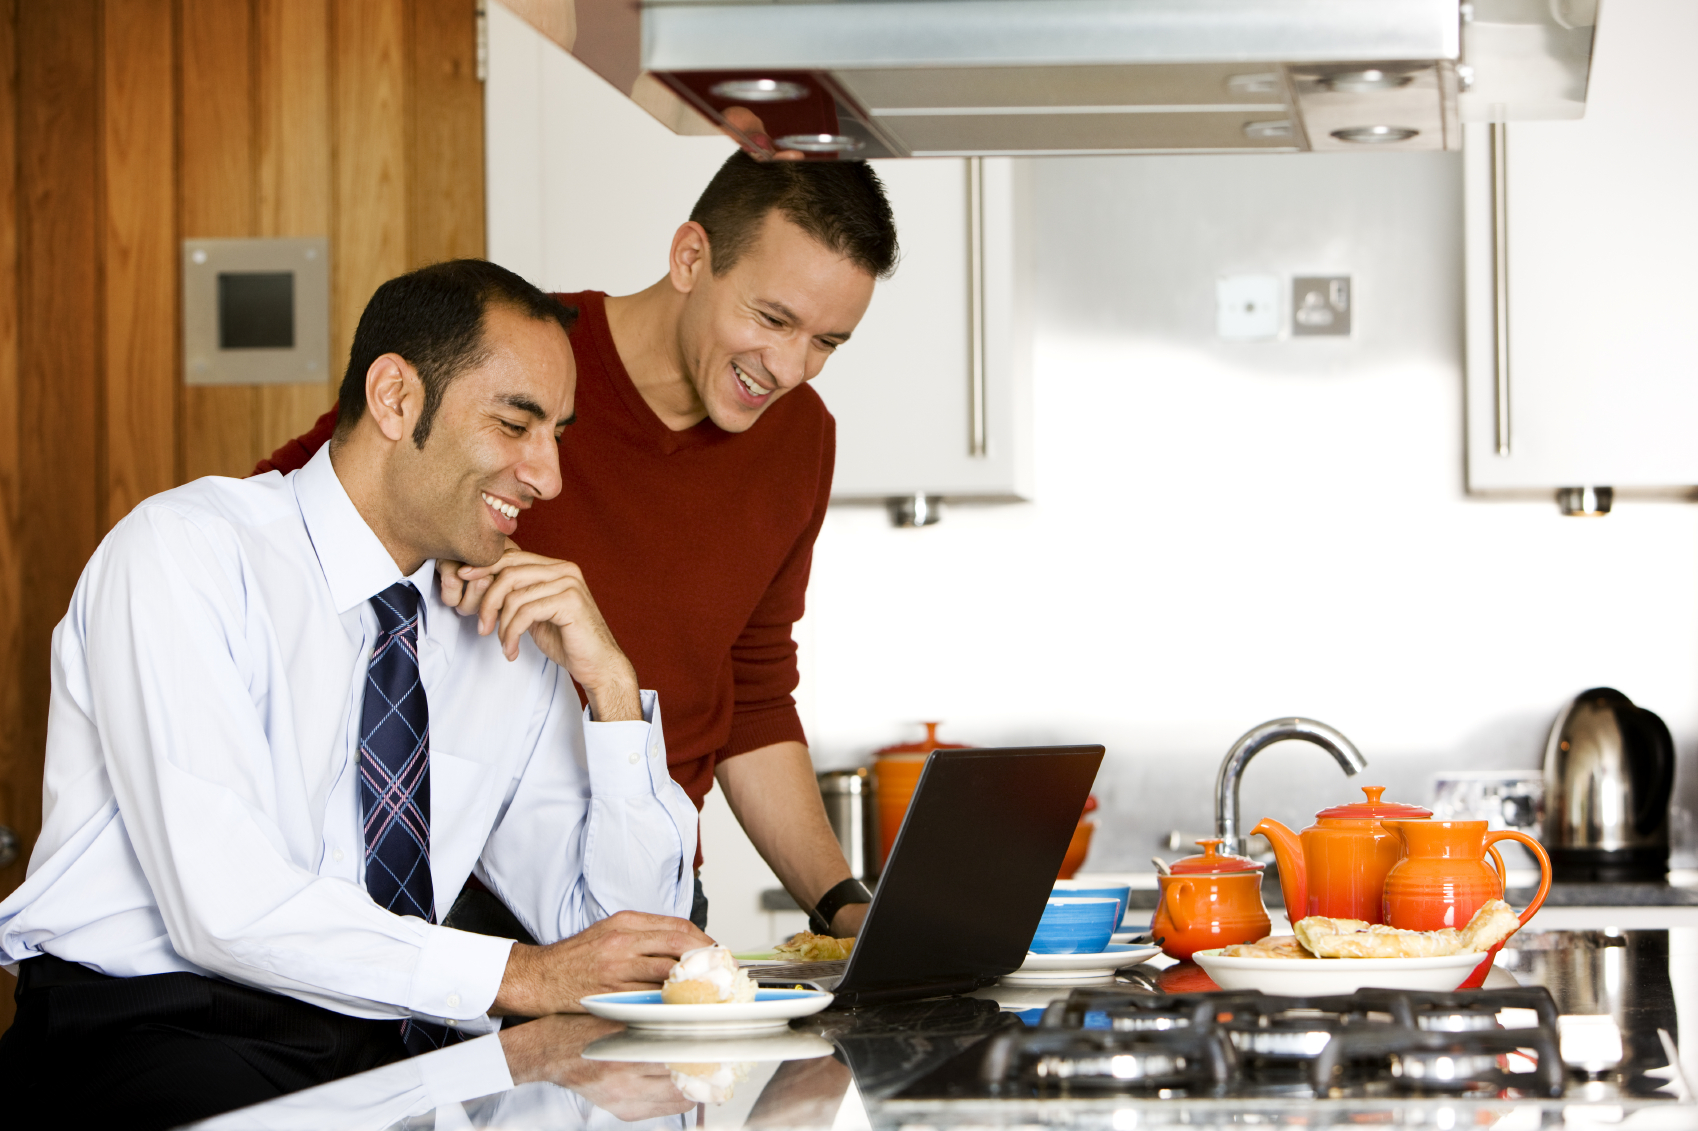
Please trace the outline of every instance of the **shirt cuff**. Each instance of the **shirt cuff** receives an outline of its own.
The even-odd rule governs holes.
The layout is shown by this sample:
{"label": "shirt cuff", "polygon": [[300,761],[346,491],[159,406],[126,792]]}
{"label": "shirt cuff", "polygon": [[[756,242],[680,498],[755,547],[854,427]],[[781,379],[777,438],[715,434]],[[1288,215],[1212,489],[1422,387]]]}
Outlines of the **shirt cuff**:
{"label": "shirt cuff", "polygon": [[583,715],[583,728],[592,794],[599,798],[625,798],[653,795],[671,781],[666,758],[661,715],[656,691],[641,691],[643,721],[594,722],[586,706]]}
{"label": "shirt cuff", "polygon": [[482,1017],[493,1006],[514,941],[433,925],[428,932],[415,969],[407,1008],[416,1015],[431,1019],[464,1021]]}

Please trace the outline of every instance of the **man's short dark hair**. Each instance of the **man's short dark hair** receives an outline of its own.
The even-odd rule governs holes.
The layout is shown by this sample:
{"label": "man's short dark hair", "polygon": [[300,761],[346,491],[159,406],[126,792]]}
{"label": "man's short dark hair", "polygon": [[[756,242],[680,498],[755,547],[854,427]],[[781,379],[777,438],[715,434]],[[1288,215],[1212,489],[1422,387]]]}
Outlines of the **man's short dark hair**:
{"label": "man's short dark hair", "polygon": [[894,218],[881,181],[869,165],[861,161],[758,161],[739,149],[726,160],[697,201],[689,218],[704,227],[710,240],[712,269],[716,276],[730,269],[756,243],[767,214],[775,209],[824,246],[841,255],[879,280],[888,277],[897,263],[898,247]]}
{"label": "man's short dark hair", "polygon": [[366,410],[366,376],[372,364],[385,353],[396,353],[416,369],[425,390],[425,405],[412,435],[416,446],[423,448],[448,385],[461,373],[482,363],[488,356],[483,334],[484,314],[493,305],[500,305],[539,321],[554,320],[569,334],[577,318],[577,308],[566,306],[510,270],[484,260],[462,259],[432,264],[383,283],[372,296],[360,317],[340,391],[336,437],[344,437]]}

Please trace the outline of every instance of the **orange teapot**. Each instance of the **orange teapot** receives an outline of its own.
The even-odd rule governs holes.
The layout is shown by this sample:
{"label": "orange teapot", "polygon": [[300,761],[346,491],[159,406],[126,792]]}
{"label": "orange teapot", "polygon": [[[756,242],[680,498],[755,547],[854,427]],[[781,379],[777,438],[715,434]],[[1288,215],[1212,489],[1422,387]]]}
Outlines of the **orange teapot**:
{"label": "orange teapot", "polygon": [[1260,940],[1269,934],[1272,926],[1260,894],[1264,865],[1244,857],[1216,854],[1222,839],[1197,840],[1205,853],[1175,861],[1169,874],[1157,876],[1161,893],[1150,930],[1165,954],[1185,962],[1198,950]]}
{"label": "orange teapot", "polygon": [[1432,817],[1431,811],[1421,807],[1380,801],[1385,787],[1364,787],[1365,801],[1328,808],[1317,813],[1315,823],[1298,834],[1271,818],[1260,821],[1251,832],[1267,836],[1273,845],[1287,914],[1292,922],[1311,915],[1362,920],[1371,923],[1384,923],[1383,896],[1386,878],[1403,854],[1403,841],[1381,823],[1390,820],[1415,821]]}

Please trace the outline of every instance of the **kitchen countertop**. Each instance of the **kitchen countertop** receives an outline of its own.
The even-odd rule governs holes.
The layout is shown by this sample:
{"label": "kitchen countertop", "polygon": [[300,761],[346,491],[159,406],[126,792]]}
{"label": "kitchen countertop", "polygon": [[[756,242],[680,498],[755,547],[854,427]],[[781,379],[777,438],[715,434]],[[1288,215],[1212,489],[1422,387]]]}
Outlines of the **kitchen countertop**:
{"label": "kitchen countertop", "polygon": [[[897,1093],[996,1030],[1021,1023],[1019,1013],[1066,995],[1068,988],[991,987],[971,996],[825,1013],[792,1024],[817,1055],[783,1063],[746,1062],[729,1101],[699,1106],[682,1099],[664,1062],[675,1055],[694,1067],[717,1058],[713,1047],[656,1046],[656,1061],[637,1059],[617,1024],[586,1016],[551,1017],[210,1121],[199,1127],[341,1128],[494,1127],[521,1129],[641,1126],[645,1131],[816,1128],[826,1131],[927,1131],[936,1128],[1066,1125],[1117,1131],[1159,1126],[1331,1125],[1367,1123],[1448,1130],[1461,1126],[1527,1131],[1543,1127],[1698,1128],[1698,1105],[1679,1097],[1687,1079],[1698,1081],[1698,930],[1528,931],[1515,937],[1497,962],[1523,983],[1549,987],[1562,1014],[1613,1015],[1624,1034],[1625,1062],[1620,1076],[1592,1082],[1573,1078],[1562,1101],[1424,1099],[1298,1102],[1107,1098],[1055,1100],[907,1100]],[[514,1085],[502,1039],[529,1042],[538,1080]],[[585,1058],[610,1038],[624,1041],[623,1062]],[[1685,1075],[1672,1072],[1661,1031],[1684,1049]],[[726,1059],[747,1058],[747,1050],[728,1049]],[[834,1054],[825,1057],[816,1037],[829,1041]]]}

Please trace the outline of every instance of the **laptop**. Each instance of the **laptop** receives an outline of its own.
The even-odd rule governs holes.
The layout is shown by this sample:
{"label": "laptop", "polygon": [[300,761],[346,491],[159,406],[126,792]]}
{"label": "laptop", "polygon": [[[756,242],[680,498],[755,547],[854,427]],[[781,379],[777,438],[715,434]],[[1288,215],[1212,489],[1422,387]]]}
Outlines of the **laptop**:
{"label": "laptop", "polygon": [[843,961],[748,966],[750,976],[761,985],[790,987],[801,984],[835,993],[834,1007],[965,993],[991,983],[1022,965],[1104,754],[1102,745],[935,750],[929,755],[851,956]]}

